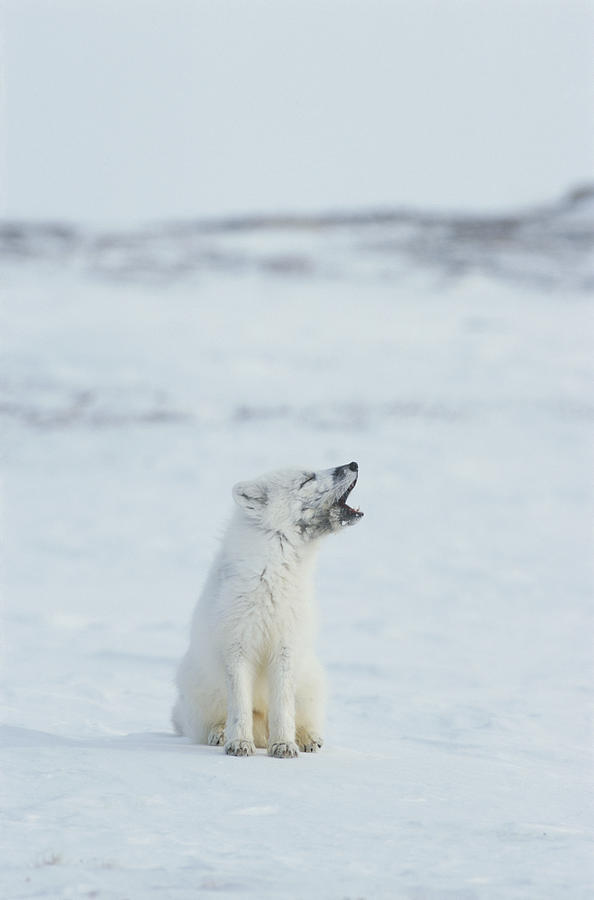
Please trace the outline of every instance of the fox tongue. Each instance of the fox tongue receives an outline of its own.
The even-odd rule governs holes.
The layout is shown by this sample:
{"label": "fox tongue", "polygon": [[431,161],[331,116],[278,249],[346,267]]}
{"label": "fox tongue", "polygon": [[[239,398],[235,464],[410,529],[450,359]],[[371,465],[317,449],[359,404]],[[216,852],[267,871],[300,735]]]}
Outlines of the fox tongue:
{"label": "fox tongue", "polygon": [[345,502],[341,500],[340,504],[341,508],[347,512],[350,515],[358,517],[363,516],[363,514],[359,508],[354,508],[350,506]]}

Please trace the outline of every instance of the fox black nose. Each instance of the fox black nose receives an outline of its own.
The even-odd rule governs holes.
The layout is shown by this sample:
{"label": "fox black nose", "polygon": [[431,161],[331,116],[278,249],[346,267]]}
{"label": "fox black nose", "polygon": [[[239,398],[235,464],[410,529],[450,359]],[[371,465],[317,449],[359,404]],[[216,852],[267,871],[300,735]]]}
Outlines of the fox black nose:
{"label": "fox black nose", "polygon": [[341,466],[334,468],[334,477],[339,478],[343,477],[346,473],[349,470],[354,472],[358,472],[358,463],[354,462]]}

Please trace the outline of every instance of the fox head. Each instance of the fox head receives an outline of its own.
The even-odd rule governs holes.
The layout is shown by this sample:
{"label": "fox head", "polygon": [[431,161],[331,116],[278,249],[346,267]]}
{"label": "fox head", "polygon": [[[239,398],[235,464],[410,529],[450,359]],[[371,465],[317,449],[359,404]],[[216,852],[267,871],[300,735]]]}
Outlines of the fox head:
{"label": "fox head", "polygon": [[316,471],[297,469],[284,469],[267,474],[253,480],[240,482],[233,487],[233,497],[238,506],[253,525],[269,532],[276,532],[294,541],[308,541],[339,530],[358,521],[364,515],[359,510],[351,507],[346,502],[358,479],[358,465],[354,462],[339,467]]}

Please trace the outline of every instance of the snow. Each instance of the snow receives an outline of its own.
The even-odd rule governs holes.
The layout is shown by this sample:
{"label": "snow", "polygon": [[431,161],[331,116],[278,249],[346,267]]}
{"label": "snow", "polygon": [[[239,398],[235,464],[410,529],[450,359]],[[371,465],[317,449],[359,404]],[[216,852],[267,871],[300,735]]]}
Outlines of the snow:
{"label": "snow", "polygon": [[[414,246],[432,247],[433,264],[395,237],[399,222],[274,224],[216,231],[216,254],[200,256],[184,230],[112,235],[118,266],[92,264],[103,236],[86,232],[62,243],[39,228],[5,232],[3,279],[4,672],[2,888],[6,898],[288,897],[355,898],[587,898],[593,892],[590,733],[592,636],[590,522],[591,356],[587,216],[561,205],[558,216],[576,230],[569,236],[552,219],[528,239],[498,241],[475,221],[473,242],[455,241],[460,265],[451,266],[451,240],[434,241],[435,222],[413,216]],[[185,649],[192,606],[230,508],[232,482],[287,463],[326,467],[355,459],[361,467],[354,500],[366,513],[361,523],[323,545],[318,573],[319,649],[332,689],[322,753],[292,760],[227,758],[219,748],[197,747],[173,735],[169,723],[175,665]],[[290,256],[316,262],[302,267],[259,265]],[[368,253],[369,242],[384,246],[382,258]]]}

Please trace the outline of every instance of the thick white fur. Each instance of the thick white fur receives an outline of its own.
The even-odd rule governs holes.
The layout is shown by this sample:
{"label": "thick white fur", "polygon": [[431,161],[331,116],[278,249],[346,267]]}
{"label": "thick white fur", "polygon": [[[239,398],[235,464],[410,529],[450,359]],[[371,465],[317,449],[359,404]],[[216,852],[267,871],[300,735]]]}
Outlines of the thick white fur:
{"label": "thick white fur", "polygon": [[315,473],[293,469],[277,472],[234,486],[233,493],[237,506],[194,612],[189,649],[179,667],[177,681],[179,694],[172,716],[175,729],[198,743],[222,744],[230,755],[251,755],[257,747],[267,747],[271,756],[295,757],[300,749],[309,753],[320,748],[325,700],[324,674],[314,652],[315,617],[313,590],[313,570],[320,537],[354,521],[336,501],[357,480],[355,463]]}

